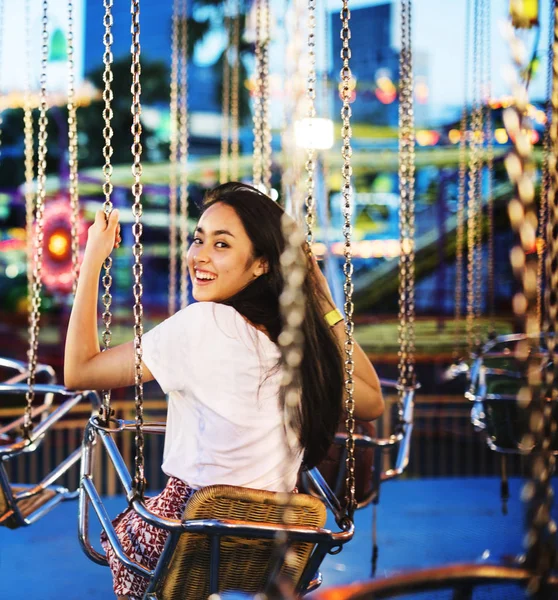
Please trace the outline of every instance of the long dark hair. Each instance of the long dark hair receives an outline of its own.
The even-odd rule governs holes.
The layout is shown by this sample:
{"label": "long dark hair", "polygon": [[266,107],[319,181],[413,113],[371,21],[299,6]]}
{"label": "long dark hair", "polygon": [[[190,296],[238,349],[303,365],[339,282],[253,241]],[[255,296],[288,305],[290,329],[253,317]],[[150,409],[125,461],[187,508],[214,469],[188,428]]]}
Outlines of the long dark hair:
{"label": "long dark hair", "polygon": [[[340,419],[343,390],[343,376],[341,356],[336,340],[325,321],[319,304],[318,289],[309,269],[303,285],[306,301],[306,311],[302,326],[304,338],[304,353],[301,365],[301,406],[299,418],[300,426],[299,438],[304,451],[304,463],[309,469],[319,463],[325,456],[332,442]],[[267,196],[253,187],[243,183],[231,182],[219,186],[208,193],[204,199],[202,211],[219,202],[232,207],[240,219],[253,246],[254,258],[264,257],[268,263],[268,271],[223,303],[233,307],[253,324],[265,328],[273,342],[277,343],[282,326],[279,304],[279,297],[283,288],[280,260],[285,244],[281,228],[282,208]]]}

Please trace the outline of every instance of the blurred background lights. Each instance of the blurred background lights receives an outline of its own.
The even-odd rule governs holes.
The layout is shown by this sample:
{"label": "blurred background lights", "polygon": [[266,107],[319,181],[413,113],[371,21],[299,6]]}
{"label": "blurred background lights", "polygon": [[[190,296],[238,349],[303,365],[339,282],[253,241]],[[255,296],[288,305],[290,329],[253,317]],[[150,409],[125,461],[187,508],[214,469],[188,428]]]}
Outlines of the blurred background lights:
{"label": "blurred background lights", "polygon": [[334,125],[332,119],[320,118],[305,118],[295,122],[295,142],[298,147],[309,149],[323,150],[332,149],[334,142]]}

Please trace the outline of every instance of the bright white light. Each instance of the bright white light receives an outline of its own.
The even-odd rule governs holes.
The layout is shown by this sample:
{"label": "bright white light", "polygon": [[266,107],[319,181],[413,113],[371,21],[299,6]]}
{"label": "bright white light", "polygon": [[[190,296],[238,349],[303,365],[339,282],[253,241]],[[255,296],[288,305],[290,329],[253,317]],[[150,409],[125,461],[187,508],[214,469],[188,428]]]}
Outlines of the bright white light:
{"label": "bright white light", "polygon": [[295,123],[294,129],[295,131],[295,142],[298,147],[309,149],[326,150],[332,148],[334,141],[334,125],[332,120],[323,118],[305,118]]}
{"label": "bright white light", "polygon": [[6,267],[5,272],[6,276],[11,279],[15,278],[18,275],[19,271],[18,267],[14,264],[10,264]]}
{"label": "bright white light", "polygon": [[273,201],[277,201],[279,197],[279,193],[278,192],[275,188],[272,188],[270,194],[270,196]]}

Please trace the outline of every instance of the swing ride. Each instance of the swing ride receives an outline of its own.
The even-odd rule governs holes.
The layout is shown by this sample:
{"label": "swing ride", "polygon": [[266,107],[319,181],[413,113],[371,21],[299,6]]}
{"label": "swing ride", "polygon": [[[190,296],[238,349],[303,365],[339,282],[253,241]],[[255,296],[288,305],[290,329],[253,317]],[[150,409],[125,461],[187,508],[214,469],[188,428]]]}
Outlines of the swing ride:
{"label": "swing ride", "polygon": [[[94,411],[99,405],[97,392],[89,391],[71,392],[56,384],[53,367],[38,364],[43,251],[43,232],[46,172],[47,101],[46,96],[46,69],[48,45],[48,24],[47,5],[44,3],[42,19],[42,50],[39,131],[37,166],[37,188],[35,206],[32,193],[33,165],[33,136],[30,104],[26,105],[25,118],[26,191],[28,240],[32,248],[29,254],[28,281],[30,309],[29,316],[29,341],[28,364],[4,358],[0,361],[1,368],[16,371],[16,375],[6,378],[0,386],[0,398],[21,404],[21,397],[25,400],[24,415],[0,427],[0,525],[13,529],[32,524],[62,501],[77,498],[77,492],[55,484],[70,468],[78,463],[81,457],[81,450],[79,446],[65,458],[37,484],[12,483],[6,467],[26,454],[35,452],[49,431],[80,402],[89,400]],[[70,200],[72,208],[72,270],[75,290],[78,264],[77,249],[77,136],[73,85],[73,52],[71,42],[69,48],[69,98]],[[72,8],[70,4],[69,11],[69,40],[72,41]],[[39,376],[45,383],[36,383]]]}
{"label": "swing ride", "polygon": [[[327,555],[337,553],[354,538],[354,512],[373,503],[372,576],[378,559],[375,507],[379,504],[381,484],[403,474],[409,462],[417,381],[415,362],[415,215],[415,151],[413,96],[412,0],[401,0],[399,118],[400,253],[399,258],[399,358],[397,381],[381,379],[382,389],[397,394],[393,424],[380,432],[354,417],[353,380],[354,365],[353,270],[351,244],[352,168],[350,85],[350,0],[341,0],[342,198],[344,259],[345,371],[345,414],[327,461],[300,474],[304,493],[286,494],[219,485],[199,489],[188,501],[182,519],[162,518],[145,506],[145,437],[165,434],[165,424],[145,420],[141,359],[143,326],[142,283],[142,177],[140,49],[140,0],[132,0],[133,267],[133,325],[135,354],[134,421],[115,418],[109,390],[71,392],[56,384],[53,368],[38,363],[46,144],[46,72],[42,72],[36,194],[31,194],[33,171],[27,172],[28,239],[34,239],[29,270],[29,363],[0,358],[0,396],[25,396],[25,415],[0,428],[0,524],[12,528],[33,524],[61,501],[77,498],[78,493],[53,483],[81,460],[78,512],[79,542],[89,560],[107,566],[106,552],[95,549],[89,519],[96,516],[119,562],[150,581],[145,598],[202,598],[231,589],[250,595],[263,592],[285,596],[306,594],[321,585],[320,565]],[[521,110],[525,99],[516,93],[516,107],[506,123],[515,147],[506,164],[520,210],[511,219],[522,240],[513,252],[523,296],[514,300],[514,310],[525,322],[525,333],[498,337],[491,328],[484,343],[479,329],[483,233],[482,173],[487,173],[488,272],[494,274],[491,126],[488,104],[490,76],[486,60],[490,14],[488,0],[475,0],[473,47],[474,96],[469,130],[467,102],[462,115],[457,242],[456,322],[461,320],[464,241],[467,233],[467,359],[453,369],[467,374],[473,426],[484,431],[490,448],[498,452],[528,454],[532,463],[526,522],[530,541],[524,561],[516,565],[454,565],[389,577],[361,585],[319,592],[323,598],[387,598],[415,592],[450,589],[463,598],[479,585],[514,582],[541,598],[558,590],[554,569],[555,546],[550,511],[550,481],[557,449],[554,403],[556,300],[552,292],[556,276],[555,221],[556,167],[548,158],[555,151],[557,106],[549,108],[539,236],[546,239],[533,264],[531,252],[537,226],[529,184],[532,171],[526,135],[529,126]],[[169,315],[186,306],[188,295],[185,255],[188,243],[188,120],[186,0],[173,0],[169,196]],[[307,174],[304,191],[292,172],[283,184],[291,210],[304,228],[304,235],[285,230],[285,288],[289,299],[282,307],[287,342],[281,344],[282,365],[291,370],[290,382],[296,380],[293,358],[299,351],[296,323],[304,316],[301,268],[293,248],[314,242],[319,167],[318,150],[308,147],[304,167]],[[129,507],[146,522],[171,533],[155,569],[147,569],[123,550],[96,482],[102,451],[115,470]],[[272,145],[269,99],[270,0],[256,0],[253,184],[269,194],[271,188]],[[91,401],[93,413],[84,430],[83,443],[37,484],[12,484],[4,465],[23,454],[35,452],[50,429],[80,402]],[[239,47],[241,8],[238,0],[226,22],[228,49],[223,58],[223,113],[219,181],[237,180],[239,153]],[[112,0],[104,0],[103,187],[105,215],[112,211]],[[72,255],[74,292],[78,274],[77,191],[77,138],[75,107],[72,103],[73,77],[70,73],[69,109],[70,199],[72,214]],[[308,119],[316,119],[315,0],[308,0]],[[112,335],[112,260],[106,259],[103,277],[103,345],[108,350]],[[134,472],[130,473],[119,442],[128,431],[135,434]],[[26,158],[32,155],[32,128],[26,112]],[[43,5],[43,65],[45,60],[48,21],[45,1]],[[285,404],[286,436],[291,431],[295,408]],[[338,531],[326,528],[326,507],[334,517]],[[490,312],[494,316],[494,280],[489,284]],[[466,131],[471,131],[467,163]]]}

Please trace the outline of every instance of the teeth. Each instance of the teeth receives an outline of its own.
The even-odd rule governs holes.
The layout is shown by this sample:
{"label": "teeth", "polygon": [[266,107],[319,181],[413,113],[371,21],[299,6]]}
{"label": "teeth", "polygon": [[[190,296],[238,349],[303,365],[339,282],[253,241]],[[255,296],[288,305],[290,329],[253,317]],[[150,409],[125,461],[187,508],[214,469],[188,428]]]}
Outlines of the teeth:
{"label": "teeth", "polygon": [[207,280],[212,280],[216,279],[216,276],[211,274],[202,272],[196,271],[196,276],[198,279]]}

